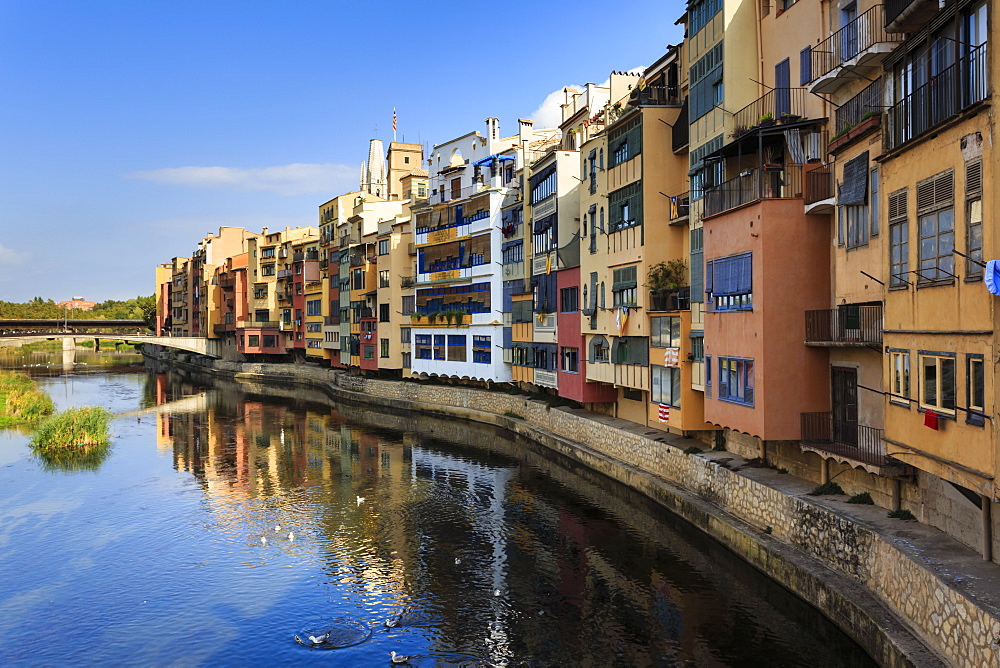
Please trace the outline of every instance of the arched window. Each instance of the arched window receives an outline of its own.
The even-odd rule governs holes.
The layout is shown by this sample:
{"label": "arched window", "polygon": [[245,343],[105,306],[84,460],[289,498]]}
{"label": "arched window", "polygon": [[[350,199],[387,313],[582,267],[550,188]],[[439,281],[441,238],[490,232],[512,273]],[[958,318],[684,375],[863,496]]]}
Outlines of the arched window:
{"label": "arched window", "polygon": [[607,363],[609,360],[609,345],[605,336],[597,335],[592,338],[589,347],[589,357],[588,362],[593,363]]}

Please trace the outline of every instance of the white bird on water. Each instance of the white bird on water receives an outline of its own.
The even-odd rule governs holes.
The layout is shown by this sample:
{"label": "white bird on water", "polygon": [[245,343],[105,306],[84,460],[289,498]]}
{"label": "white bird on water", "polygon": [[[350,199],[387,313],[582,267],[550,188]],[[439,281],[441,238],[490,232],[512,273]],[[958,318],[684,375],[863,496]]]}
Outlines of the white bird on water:
{"label": "white bird on water", "polygon": [[328,639],[332,633],[328,632],[319,636],[308,636],[309,641],[315,645],[321,644],[325,643]]}
{"label": "white bird on water", "polygon": [[265,536],[261,536],[260,541],[263,546],[266,546],[267,544],[267,540]]}
{"label": "white bird on water", "polygon": [[294,534],[291,530],[288,535],[288,538],[289,542],[294,542]]}
{"label": "white bird on water", "polygon": [[393,628],[401,626],[402,612],[392,617],[385,620],[384,624],[386,628]]}
{"label": "white bird on water", "polygon": [[395,651],[391,651],[391,662],[394,664],[404,664],[409,662],[409,656],[403,655],[397,655]]}
{"label": "white bird on water", "polygon": [[457,565],[461,564],[461,559],[457,557],[456,557],[454,561],[455,565]]}
{"label": "white bird on water", "polygon": [[279,525],[275,525],[274,530],[276,533],[281,531],[281,526]]}
{"label": "white bird on water", "polygon": [[360,496],[356,496],[356,501],[358,506],[359,506],[366,500],[365,497]]}

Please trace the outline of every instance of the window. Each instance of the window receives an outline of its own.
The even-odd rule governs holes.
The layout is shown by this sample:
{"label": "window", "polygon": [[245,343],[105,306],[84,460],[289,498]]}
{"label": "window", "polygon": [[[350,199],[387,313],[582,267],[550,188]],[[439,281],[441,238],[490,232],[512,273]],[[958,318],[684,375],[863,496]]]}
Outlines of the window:
{"label": "window", "polygon": [[263,265],[261,268],[261,274],[264,276],[275,276],[275,265],[270,264],[268,265]]}
{"label": "window", "polygon": [[654,317],[650,318],[650,334],[651,340],[650,344],[652,347],[667,348],[680,348],[680,342],[681,318],[678,316],[668,316],[664,317]]}
{"label": "window", "polygon": [[390,239],[383,239],[378,241],[378,255],[388,255],[390,250]]}
{"label": "window", "polygon": [[870,198],[871,232],[872,237],[878,236],[879,232],[879,173],[878,168],[874,168],[869,172]]}
{"label": "window", "polygon": [[950,414],[954,414],[956,395],[955,360],[954,356],[937,353],[919,354],[920,374],[919,404],[921,408],[944,412]]}
{"label": "window", "polygon": [[406,344],[411,343],[411,328],[407,327],[400,327],[400,342]]}
{"label": "window", "polygon": [[563,372],[574,373],[579,373],[579,348],[575,347],[563,347],[561,355],[561,368]]}
{"label": "window", "polygon": [[379,288],[388,288],[390,285],[390,270],[380,270],[379,273]]}
{"label": "window", "polygon": [[953,194],[953,170],[949,170],[917,183],[918,243],[919,258],[918,283],[941,282],[950,282],[954,275],[954,217]]}
{"label": "window", "polygon": [[965,265],[966,280],[981,280],[983,273],[983,266],[978,262],[983,262],[983,224],[982,191],[982,161],[978,159],[966,163],[965,175],[966,203],[966,254],[972,259],[967,259]]}
{"label": "window", "polygon": [[640,402],[643,401],[643,391],[641,390],[626,387],[622,387],[622,398],[627,400]]}
{"label": "window", "polygon": [[262,286],[256,287],[254,289],[254,298],[260,299],[266,298],[268,294],[268,289],[266,285]]}
{"label": "window", "polygon": [[401,308],[402,315],[412,315],[415,311],[415,296],[411,295],[402,297]]}
{"label": "window", "polygon": [[723,357],[719,357],[718,399],[729,402],[744,404],[752,407],[754,403],[754,364],[753,360]]}
{"label": "window", "polygon": [[890,394],[889,399],[891,403],[897,404],[909,407],[910,391],[910,351],[890,350]]}
{"label": "window", "polygon": [[591,353],[589,361],[593,363],[605,363],[609,362],[609,355],[610,351],[608,343],[605,337],[601,336],[596,336],[591,339],[590,348]]}
{"label": "window", "polygon": [[531,186],[531,203],[535,204],[555,194],[557,185],[555,167],[542,170],[538,176],[530,178]]}
{"label": "window", "polygon": [[681,408],[681,369],[676,367],[653,366],[651,368],[651,402]]}
{"label": "window", "polygon": [[249,347],[259,347],[260,341],[260,335],[252,334],[247,337]]}
{"label": "window", "polygon": [[260,309],[255,311],[254,320],[257,322],[268,322],[270,319],[270,314],[269,310],[265,309]]}
{"label": "window", "polygon": [[306,327],[306,331],[310,333],[322,333],[322,323],[307,323]]}
{"label": "window", "polygon": [[322,347],[321,341],[317,339],[310,339],[306,341],[307,348],[318,349]]}
{"label": "window", "polygon": [[375,360],[375,347],[372,345],[364,345],[363,348],[363,359],[368,360]]}
{"label": "window", "polygon": [[389,343],[389,339],[383,337],[380,341],[380,358],[388,358],[390,348]]}
{"label": "window", "polygon": [[704,347],[704,336],[702,332],[698,332],[696,336],[693,332],[690,338],[691,344],[691,351],[692,361],[697,362],[705,362]]}
{"label": "window", "polygon": [[800,86],[806,86],[812,81],[811,68],[811,46],[808,46],[800,51]]}
{"label": "window", "polygon": [[518,263],[523,261],[523,241],[505,243],[502,252],[502,264],[509,264]]}
{"label": "window", "polygon": [[490,336],[473,336],[473,362],[478,363],[491,364],[492,345]]}
{"label": "window", "polygon": [[390,315],[389,304],[379,304],[379,321],[386,323],[390,321]]}
{"label": "window", "polygon": [[560,311],[566,313],[579,311],[578,302],[578,286],[573,286],[571,287],[560,289]]}
{"label": "window", "polygon": [[609,194],[609,234],[642,224],[642,182],[638,181],[614,191]]}
{"label": "window", "polygon": [[906,286],[909,281],[907,276],[909,263],[907,205],[907,189],[903,188],[890,194],[888,199],[889,233],[889,253],[890,287],[899,287]]}
{"label": "window", "polygon": [[433,348],[435,360],[445,360],[445,335],[434,335],[434,341]]}
{"label": "window", "polygon": [[635,306],[637,302],[637,267],[635,265],[613,270],[613,276],[614,282],[612,287],[613,301],[613,307],[616,308],[624,306]]}
{"label": "window", "polygon": [[431,359],[432,357],[431,347],[432,343],[432,339],[431,335],[422,335],[418,334],[414,336],[417,356],[417,359]]}
{"label": "window", "polygon": [[412,364],[411,357],[411,353],[405,351],[402,355],[402,367],[406,369],[410,369]]}
{"label": "window", "polygon": [[642,145],[642,135],[641,116],[637,116],[623,125],[610,131],[608,136],[609,154],[609,167],[614,167],[623,164],[641,153]]}
{"label": "window", "polygon": [[542,254],[547,253],[552,249],[552,228],[547,228],[532,235],[532,250],[535,256]]}
{"label": "window", "polygon": [[447,335],[447,360],[464,362],[467,360],[466,335]]}
{"label": "window", "polygon": [[322,299],[317,299],[315,300],[310,300],[306,302],[306,316],[318,316],[322,315]]}
{"label": "window", "polygon": [[352,271],[351,285],[350,290],[363,290],[365,287],[365,271],[361,268],[357,268]]}
{"label": "window", "polygon": [[967,423],[981,426],[985,424],[985,417],[984,413],[985,405],[984,379],[985,375],[984,358],[981,354],[967,354],[966,358],[967,394],[967,400],[968,410],[965,417]]}
{"label": "window", "polygon": [[737,255],[711,260],[706,263],[705,288],[716,311],[752,310],[752,253],[745,253]]}
{"label": "window", "polygon": [[698,33],[717,14],[722,10],[722,0],[704,0],[691,6],[688,13],[690,24],[689,30],[692,37]]}
{"label": "window", "polygon": [[624,365],[647,366],[649,361],[648,349],[649,345],[649,340],[645,337],[616,337],[611,351],[611,357],[614,364]]}
{"label": "window", "polygon": [[[689,119],[693,122],[704,116],[714,109],[715,105],[716,85],[723,80],[723,40],[717,44],[691,66],[689,72]],[[691,164],[700,162],[699,158]]]}
{"label": "window", "polygon": [[277,346],[277,335],[263,335],[263,347],[268,348],[273,348]]}
{"label": "window", "polygon": [[867,245],[869,237],[870,223],[868,202],[869,160],[869,153],[867,151],[846,162],[843,171],[843,180],[838,189],[838,244],[847,246],[849,250]]}
{"label": "window", "polygon": [[532,307],[533,309],[533,304],[531,300],[520,300],[512,302],[511,309],[512,319],[512,323],[527,323],[532,322],[533,318]]}
{"label": "window", "polygon": [[270,247],[261,249],[261,253],[260,258],[275,258],[275,247]]}
{"label": "window", "polygon": [[704,369],[705,373],[705,397],[712,398],[712,360],[711,356],[707,355],[705,357],[705,365]]}

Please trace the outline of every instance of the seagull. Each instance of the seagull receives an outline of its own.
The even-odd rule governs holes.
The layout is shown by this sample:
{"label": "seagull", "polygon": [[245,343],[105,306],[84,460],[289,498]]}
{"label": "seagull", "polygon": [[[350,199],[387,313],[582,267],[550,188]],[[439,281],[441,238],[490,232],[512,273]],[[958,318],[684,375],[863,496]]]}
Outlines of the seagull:
{"label": "seagull", "polygon": [[401,655],[397,655],[395,651],[391,651],[391,662],[394,664],[403,664],[408,663],[409,656]]}
{"label": "seagull", "polygon": [[455,565],[459,565],[461,563],[461,559],[457,557],[456,557],[454,561]]}
{"label": "seagull", "polygon": [[494,592],[494,596],[496,597],[500,597],[501,595],[501,591],[498,589],[497,588]]}
{"label": "seagull", "polygon": [[294,540],[294,534],[291,530],[288,535],[288,538],[289,542],[293,542]]}
{"label": "seagull", "polygon": [[386,619],[384,623],[386,628],[392,628],[397,627],[401,625],[402,613],[396,614],[396,616]]}
{"label": "seagull", "polygon": [[267,540],[265,536],[261,536],[260,541],[263,546],[266,546],[267,544]]}
{"label": "seagull", "polygon": [[280,532],[281,530],[281,526],[279,525],[275,525],[274,530],[276,532]]}
{"label": "seagull", "polygon": [[358,506],[359,506],[366,500],[365,497],[360,496],[356,496],[356,501]]}
{"label": "seagull", "polygon": [[326,643],[331,634],[330,630],[328,632],[319,636],[308,636],[309,641],[315,645]]}

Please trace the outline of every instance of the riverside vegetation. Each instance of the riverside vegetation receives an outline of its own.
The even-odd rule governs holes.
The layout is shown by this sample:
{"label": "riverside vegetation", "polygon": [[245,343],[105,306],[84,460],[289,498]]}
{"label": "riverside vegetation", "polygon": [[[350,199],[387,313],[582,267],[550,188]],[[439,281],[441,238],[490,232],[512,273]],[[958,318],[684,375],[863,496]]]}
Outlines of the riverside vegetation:
{"label": "riverside vegetation", "polygon": [[94,469],[104,458],[111,447],[107,429],[113,414],[100,407],[85,407],[71,408],[59,413],[54,413],[54,404],[49,396],[26,374],[0,369],[0,428],[25,427],[35,432],[31,445],[45,466],[66,469]]}

